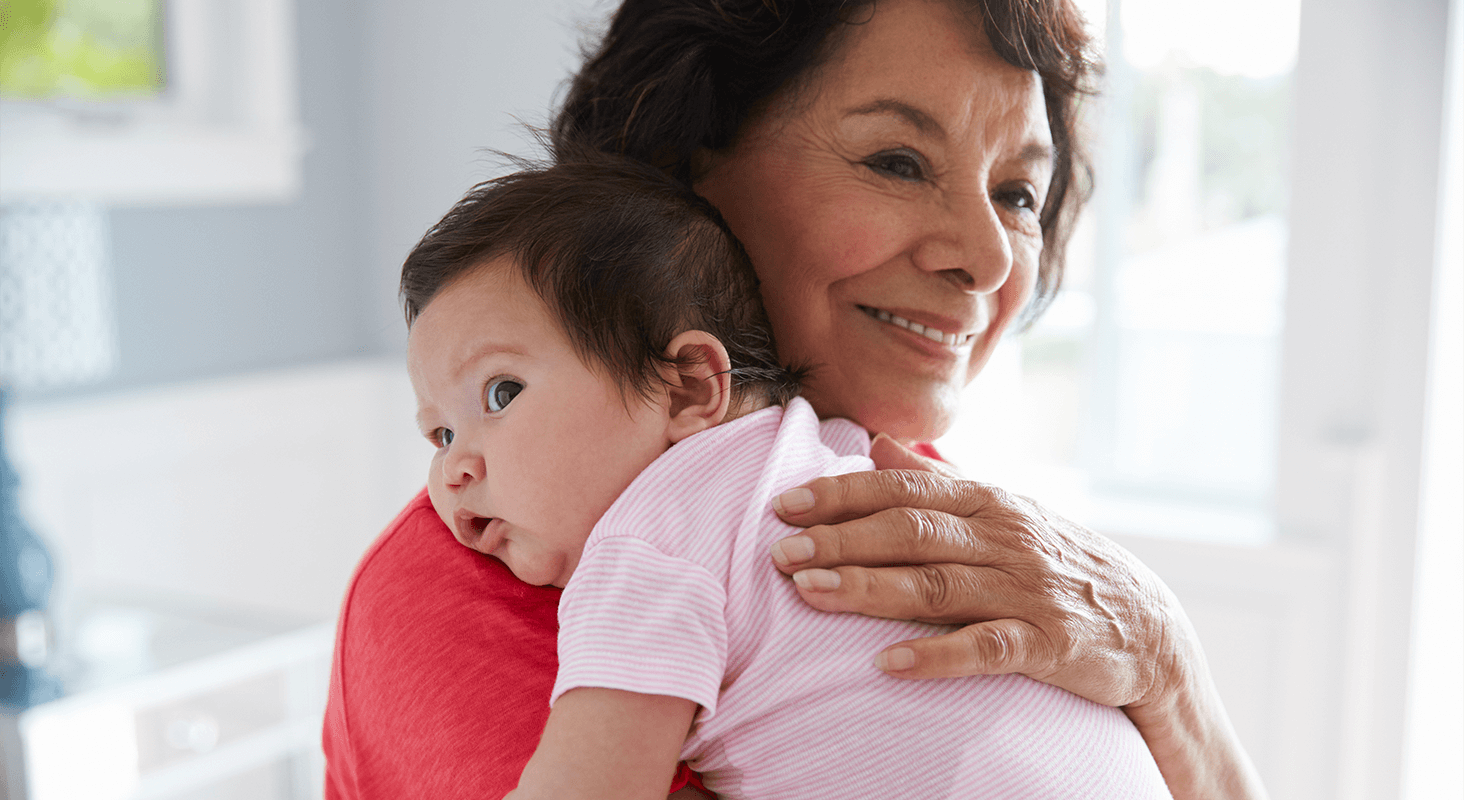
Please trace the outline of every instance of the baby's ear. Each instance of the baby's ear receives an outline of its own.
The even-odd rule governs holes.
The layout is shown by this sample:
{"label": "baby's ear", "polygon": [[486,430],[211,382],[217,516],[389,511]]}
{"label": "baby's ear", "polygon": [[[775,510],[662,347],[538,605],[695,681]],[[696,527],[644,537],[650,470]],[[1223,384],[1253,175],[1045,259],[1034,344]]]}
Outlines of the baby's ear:
{"label": "baby's ear", "polygon": [[670,401],[670,416],[667,433],[672,444],[721,423],[728,413],[730,401],[730,360],[724,347],[716,337],[703,331],[689,330],[677,335],[667,347],[666,355],[680,363],[664,366],[663,375]]}

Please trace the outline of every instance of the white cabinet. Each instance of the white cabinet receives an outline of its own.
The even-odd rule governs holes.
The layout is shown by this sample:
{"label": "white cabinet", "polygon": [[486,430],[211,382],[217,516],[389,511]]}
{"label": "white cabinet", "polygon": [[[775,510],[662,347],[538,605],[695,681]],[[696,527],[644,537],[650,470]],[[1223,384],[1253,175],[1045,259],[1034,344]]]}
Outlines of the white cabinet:
{"label": "white cabinet", "polygon": [[218,609],[170,608],[154,603],[97,603],[78,616],[59,649],[66,695],[5,718],[5,779],[14,800],[194,800],[301,800],[322,795],[324,762],[319,743],[333,638],[329,622],[302,627]]}

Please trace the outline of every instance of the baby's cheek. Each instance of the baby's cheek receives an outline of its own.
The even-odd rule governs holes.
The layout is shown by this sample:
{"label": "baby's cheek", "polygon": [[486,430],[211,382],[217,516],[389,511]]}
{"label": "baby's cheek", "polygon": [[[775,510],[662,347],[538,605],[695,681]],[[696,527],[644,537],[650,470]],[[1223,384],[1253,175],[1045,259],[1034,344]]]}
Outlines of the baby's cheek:
{"label": "baby's cheek", "polygon": [[445,503],[444,488],[440,480],[440,471],[437,467],[437,460],[435,457],[427,473],[427,486],[429,498],[435,511],[445,524],[451,527],[452,523],[450,510]]}

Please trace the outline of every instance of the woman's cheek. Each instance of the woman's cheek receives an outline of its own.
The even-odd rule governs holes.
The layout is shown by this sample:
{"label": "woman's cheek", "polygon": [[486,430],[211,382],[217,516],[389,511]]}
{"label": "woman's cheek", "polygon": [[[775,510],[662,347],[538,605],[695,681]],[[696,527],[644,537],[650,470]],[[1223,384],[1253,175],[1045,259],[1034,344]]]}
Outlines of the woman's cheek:
{"label": "woman's cheek", "polygon": [[866,202],[862,207],[859,203],[845,204],[827,244],[832,252],[838,253],[844,277],[855,275],[872,269],[888,261],[901,250],[911,231],[918,229],[919,221],[910,217],[913,209]]}
{"label": "woman's cheek", "polygon": [[1005,299],[1010,298],[1010,303],[1016,307],[1017,314],[1034,293],[1043,245],[1040,234],[1035,236],[1026,235],[1014,237],[1014,263],[1011,275],[999,292]]}

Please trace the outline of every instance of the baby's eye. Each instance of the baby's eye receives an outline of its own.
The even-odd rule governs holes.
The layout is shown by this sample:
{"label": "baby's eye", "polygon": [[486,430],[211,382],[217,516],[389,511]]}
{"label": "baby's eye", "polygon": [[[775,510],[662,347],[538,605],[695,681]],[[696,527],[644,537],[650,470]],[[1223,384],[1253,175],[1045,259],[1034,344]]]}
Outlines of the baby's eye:
{"label": "baby's eye", "polygon": [[442,428],[437,428],[430,431],[426,434],[426,438],[435,446],[439,448],[444,448],[448,446],[452,443],[455,434],[450,429]]}
{"label": "baby's eye", "polygon": [[497,378],[490,381],[485,390],[485,404],[489,412],[500,412],[524,389],[524,385],[518,380],[511,378]]}
{"label": "baby's eye", "polygon": [[875,154],[864,161],[865,165],[878,172],[907,181],[918,181],[926,178],[927,170],[923,158],[915,151],[903,148]]}

